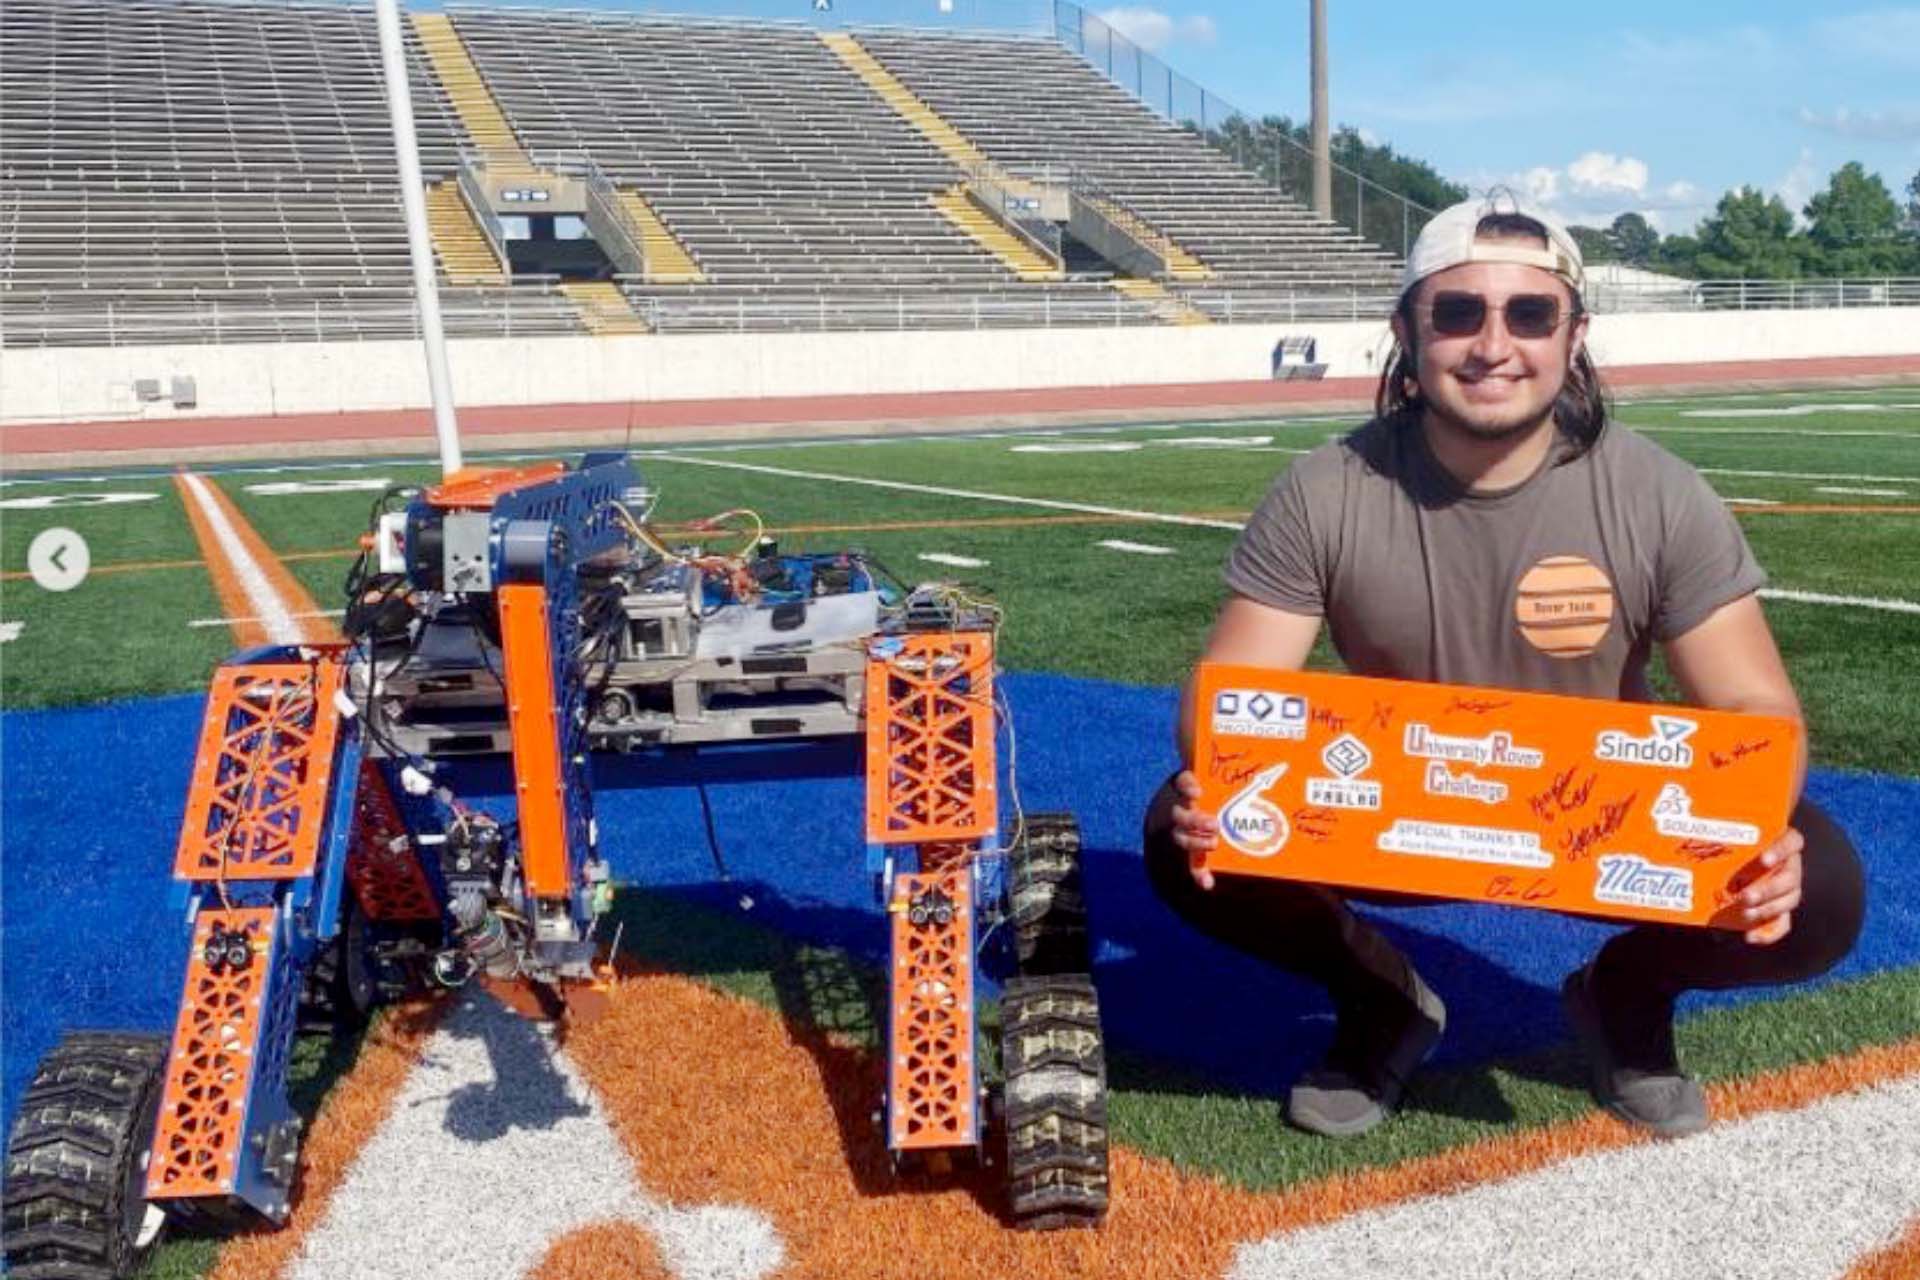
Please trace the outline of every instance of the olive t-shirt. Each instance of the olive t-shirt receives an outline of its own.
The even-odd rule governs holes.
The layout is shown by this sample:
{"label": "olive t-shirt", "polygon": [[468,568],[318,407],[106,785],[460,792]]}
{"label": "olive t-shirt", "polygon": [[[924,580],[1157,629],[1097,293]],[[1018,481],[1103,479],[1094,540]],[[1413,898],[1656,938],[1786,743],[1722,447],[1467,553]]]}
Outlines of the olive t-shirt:
{"label": "olive t-shirt", "polygon": [[1227,559],[1225,579],[1234,591],[1275,608],[1326,618],[1334,646],[1350,670],[1359,674],[1614,698],[1647,699],[1645,674],[1652,644],[1684,634],[1721,606],[1755,591],[1766,580],[1730,513],[1692,467],[1631,430],[1609,423],[1589,450],[1579,450],[1563,437],[1537,473],[1509,490],[1470,493],[1438,464],[1416,420],[1377,420],[1298,459],[1271,487]]}

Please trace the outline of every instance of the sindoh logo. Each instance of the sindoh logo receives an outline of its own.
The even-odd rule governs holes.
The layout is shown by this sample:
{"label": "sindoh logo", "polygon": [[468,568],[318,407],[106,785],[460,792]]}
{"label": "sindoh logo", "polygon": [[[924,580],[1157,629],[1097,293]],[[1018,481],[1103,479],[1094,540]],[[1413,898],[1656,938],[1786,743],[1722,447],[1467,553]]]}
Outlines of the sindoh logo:
{"label": "sindoh logo", "polygon": [[1261,772],[1223,808],[1220,818],[1222,836],[1230,846],[1249,857],[1268,857],[1282,850],[1290,835],[1290,828],[1284,811],[1261,794],[1283,776],[1288,766],[1282,763]]}
{"label": "sindoh logo", "polygon": [[1657,714],[1651,717],[1653,732],[1645,737],[1636,737],[1618,730],[1606,730],[1599,734],[1595,746],[1595,759],[1672,768],[1689,768],[1694,762],[1694,751],[1687,741],[1698,729],[1697,721]]}

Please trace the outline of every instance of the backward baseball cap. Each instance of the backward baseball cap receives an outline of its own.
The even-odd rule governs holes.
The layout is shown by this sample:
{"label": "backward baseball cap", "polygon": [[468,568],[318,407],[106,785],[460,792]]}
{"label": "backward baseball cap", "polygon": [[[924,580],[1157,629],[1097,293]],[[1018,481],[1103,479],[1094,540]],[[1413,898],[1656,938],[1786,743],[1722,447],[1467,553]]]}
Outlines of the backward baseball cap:
{"label": "backward baseball cap", "polygon": [[[1579,294],[1584,285],[1584,265],[1580,248],[1561,221],[1537,207],[1526,204],[1504,189],[1490,195],[1457,203],[1437,213],[1422,229],[1404,265],[1399,294],[1404,298],[1421,280],[1451,267],[1472,262],[1507,262],[1538,267],[1556,274]],[[1547,248],[1543,250],[1508,239],[1481,240],[1477,235],[1480,222],[1487,217],[1501,214],[1521,216],[1538,223],[1546,232]]]}

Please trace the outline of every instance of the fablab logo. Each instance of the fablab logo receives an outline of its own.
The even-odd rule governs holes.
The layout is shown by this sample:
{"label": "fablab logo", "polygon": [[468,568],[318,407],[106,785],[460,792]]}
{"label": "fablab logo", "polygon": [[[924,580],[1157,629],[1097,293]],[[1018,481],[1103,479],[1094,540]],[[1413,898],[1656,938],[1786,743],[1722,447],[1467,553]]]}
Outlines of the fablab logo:
{"label": "fablab logo", "polygon": [[1321,756],[1323,763],[1336,776],[1343,779],[1349,779],[1364,773],[1372,762],[1371,753],[1363,743],[1351,734],[1343,734],[1323,749]]}
{"label": "fablab logo", "polygon": [[1677,717],[1656,714],[1651,716],[1653,732],[1645,737],[1636,737],[1618,730],[1606,730],[1599,734],[1595,746],[1595,756],[1598,760],[1672,768],[1690,768],[1694,760],[1694,751],[1687,741],[1698,729],[1697,722]]}
{"label": "fablab logo", "polygon": [[1275,784],[1287,771],[1287,764],[1281,763],[1261,772],[1223,807],[1220,818],[1222,836],[1231,847],[1250,857],[1262,858],[1272,856],[1284,847],[1290,837],[1290,828],[1284,811],[1266,799],[1262,793]]}
{"label": "fablab logo", "polygon": [[1304,739],[1310,712],[1306,699],[1293,695],[1276,695],[1260,690],[1225,689],[1216,693],[1212,713],[1212,727],[1215,734],[1281,739]]}

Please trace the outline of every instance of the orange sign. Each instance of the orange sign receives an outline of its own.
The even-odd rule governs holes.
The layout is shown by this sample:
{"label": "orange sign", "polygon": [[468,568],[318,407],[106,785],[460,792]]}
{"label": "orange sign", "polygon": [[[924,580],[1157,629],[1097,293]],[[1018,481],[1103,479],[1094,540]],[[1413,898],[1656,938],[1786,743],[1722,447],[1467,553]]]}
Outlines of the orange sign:
{"label": "orange sign", "polygon": [[1195,771],[1203,786],[1202,808],[1219,816],[1222,837],[1206,863],[1211,870],[1642,920],[1744,929],[1732,899],[1746,880],[1741,872],[1782,832],[1788,820],[1799,729],[1789,720],[1684,707],[1203,663],[1194,681]]}

